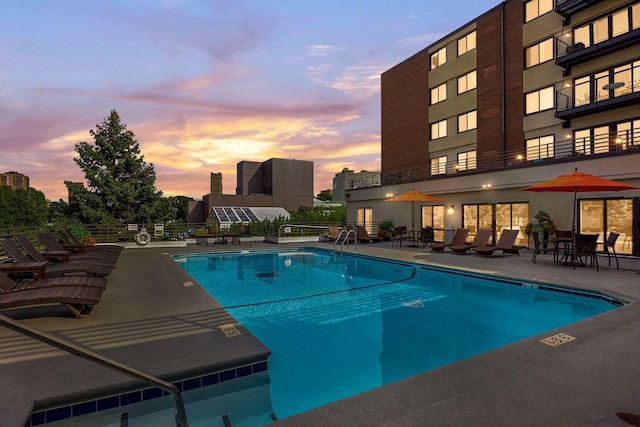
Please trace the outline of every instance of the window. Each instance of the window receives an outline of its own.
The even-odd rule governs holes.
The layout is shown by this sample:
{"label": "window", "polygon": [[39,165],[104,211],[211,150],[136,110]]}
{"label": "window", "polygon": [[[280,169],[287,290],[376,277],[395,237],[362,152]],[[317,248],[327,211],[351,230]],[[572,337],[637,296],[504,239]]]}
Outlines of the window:
{"label": "window", "polygon": [[476,48],[476,32],[474,31],[458,40],[458,57]]}
{"label": "window", "polygon": [[530,0],[525,3],[525,22],[528,22],[532,20],[553,10],[553,4],[554,0]]}
{"label": "window", "polygon": [[421,227],[432,227],[434,230],[434,241],[444,241],[444,233],[445,223],[444,206],[441,205],[437,206],[421,206]]}
{"label": "window", "polygon": [[477,127],[477,111],[475,110],[458,116],[458,133],[467,132],[465,131],[476,129]]}
{"label": "window", "polygon": [[446,83],[431,89],[431,105],[436,104],[443,101],[447,99],[447,96],[446,91],[447,87]]}
{"label": "window", "polygon": [[476,70],[473,71],[462,76],[458,78],[458,94],[466,92],[476,88]]}
{"label": "window", "polygon": [[573,44],[582,43],[586,47],[623,35],[633,30],[640,28],[640,3],[636,2],[634,5],[625,7],[605,16],[600,17],[592,21],[573,29]]}
{"label": "window", "polygon": [[550,38],[526,49],[526,68],[529,68],[553,59],[553,38]]}
{"label": "window", "polygon": [[537,138],[533,138],[526,141],[526,149],[527,161],[531,161],[536,160],[547,158],[554,158],[554,135],[545,136]]}
{"label": "window", "polygon": [[[622,65],[608,70],[602,71],[578,78],[574,79],[574,97],[575,107],[591,103],[630,94],[640,92],[640,60],[635,62]],[[623,83],[614,85],[611,83]]]}
{"label": "window", "polygon": [[374,233],[373,223],[373,219],[372,208],[368,207],[366,208],[357,208],[356,216],[356,225],[360,225],[365,227],[367,233]]}
{"label": "window", "polygon": [[540,90],[526,94],[526,114],[530,114],[546,110],[552,109],[554,106],[554,90],[553,86],[551,86]]}
{"label": "window", "polygon": [[431,56],[431,68],[432,70],[446,63],[446,47],[444,47],[432,55]]}
{"label": "window", "polygon": [[477,160],[477,154],[476,150],[458,153],[457,164],[457,170],[465,170],[476,169],[477,165],[476,158]]}
{"label": "window", "polygon": [[432,158],[431,161],[431,176],[435,175],[446,174],[446,172],[447,156],[440,156],[442,157]]}
{"label": "window", "polygon": [[431,140],[442,138],[447,136],[447,122],[446,120],[442,120],[442,121],[434,123],[431,124]]}
{"label": "window", "polygon": [[640,119],[629,121],[616,124],[616,137],[615,141],[617,149],[626,149],[632,146],[636,146],[640,145]]}
{"label": "window", "polygon": [[594,128],[581,130],[574,133],[574,151],[576,154],[589,155],[597,153],[601,153],[608,152],[610,143],[609,126],[602,126]]}

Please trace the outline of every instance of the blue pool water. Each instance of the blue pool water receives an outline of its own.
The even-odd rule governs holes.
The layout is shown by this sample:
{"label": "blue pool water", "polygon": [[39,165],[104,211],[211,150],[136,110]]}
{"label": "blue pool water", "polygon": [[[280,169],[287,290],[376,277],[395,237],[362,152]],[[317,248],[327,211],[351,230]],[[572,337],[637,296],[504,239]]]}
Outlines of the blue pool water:
{"label": "blue pool water", "polygon": [[268,362],[270,400],[275,415],[281,419],[349,396],[457,361],[521,339],[579,321],[616,308],[607,298],[582,296],[541,285],[493,280],[429,268],[425,266],[381,260],[363,256],[341,255],[319,249],[300,249],[293,251],[238,252],[176,257],[176,261],[244,326],[273,352]]}

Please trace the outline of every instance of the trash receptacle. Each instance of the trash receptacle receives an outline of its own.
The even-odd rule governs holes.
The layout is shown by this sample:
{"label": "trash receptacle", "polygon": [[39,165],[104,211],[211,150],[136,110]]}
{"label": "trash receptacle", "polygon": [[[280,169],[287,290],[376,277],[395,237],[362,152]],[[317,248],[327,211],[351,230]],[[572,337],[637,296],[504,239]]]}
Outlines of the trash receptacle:
{"label": "trash receptacle", "polygon": [[445,242],[446,244],[450,244],[452,242],[454,234],[455,231],[453,227],[446,227],[444,231],[444,236]]}

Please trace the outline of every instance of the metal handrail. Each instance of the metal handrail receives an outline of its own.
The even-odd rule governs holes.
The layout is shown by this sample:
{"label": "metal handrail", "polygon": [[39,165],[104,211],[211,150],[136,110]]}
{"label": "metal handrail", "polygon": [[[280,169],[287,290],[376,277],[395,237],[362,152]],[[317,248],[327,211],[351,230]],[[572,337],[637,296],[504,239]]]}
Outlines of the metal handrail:
{"label": "metal handrail", "polygon": [[123,364],[74,344],[37,330],[3,315],[0,315],[0,323],[6,327],[17,332],[52,346],[103,366],[112,369],[129,376],[146,382],[173,395],[176,402],[177,409],[176,420],[176,427],[188,427],[186,411],[183,398],[177,387],[170,383]]}
{"label": "metal handrail", "polygon": [[341,253],[342,255],[343,251],[343,248],[346,241],[347,247],[349,244],[349,236],[352,232],[354,236],[354,250],[357,251],[357,232],[354,230],[341,230],[341,231],[338,236],[334,242],[334,246],[333,250],[335,255],[336,248],[336,244],[340,241],[340,237],[344,234],[345,236],[340,245]]}

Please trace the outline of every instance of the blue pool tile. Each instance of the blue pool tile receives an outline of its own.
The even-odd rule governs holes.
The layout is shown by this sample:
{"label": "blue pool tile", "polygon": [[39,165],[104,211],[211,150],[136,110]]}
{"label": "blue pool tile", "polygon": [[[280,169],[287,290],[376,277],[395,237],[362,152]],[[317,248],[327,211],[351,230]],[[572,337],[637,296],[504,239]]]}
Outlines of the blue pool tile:
{"label": "blue pool tile", "polygon": [[202,386],[204,387],[210,385],[216,384],[220,382],[218,373],[214,373],[216,374],[205,375],[207,376],[202,377]]}
{"label": "blue pool tile", "polygon": [[266,371],[268,368],[267,361],[262,361],[264,362],[260,362],[253,365],[253,372],[256,373]]}
{"label": "blue pool tile", "polygon": [[97,405],[98,411],[106,410],[108,409],[112,409],[120,406],[119,403],[119,396],[111,396],[111,397],[100,399],[97,401]]}
{"label": "blue pool tile", "polygon": [[220,373],[220,382],[222,382],[232,380],[236,378],[236,371],[237,370],[234,369],[230,370],[224,371]]}
{"label": "blue pool tile", "polygon": [[72,413],[74,417],[88,414],[93,413],[97,411],[97,405],[96,401],[91,401],[89,402],[85,402],[78,404],[72,405]]}
{"label": "blue pool tile", "polygon": [[142,401],[142,395],[141,391],[135,391],[137,392],[133,392],[121,395],[120,400],[121,401],[120,405],[123,406],[131,404],[138,403]]}
{"label": "blue pool tile", "polygon": [[31,415],[31,426],[36,426],[44,424],[46,420],[44,412],[39,412]]}
{"label": "blue pool tile", "polygon": [[246,366],[242,367],[236,369],[237,373],[236,372],[237,378],[239,378],[244,377],[252,374],[252,367],[250,366]]}
{"label": "blue pool tile", "polygon": [[192,390],[194,389],[201,388],[201,382],[200,378],[194,378],[187,380],[183,381],[183,387],[184,391]]}
{"label": "blue pool tile", "polygon": [[163,392],[161,389],[155,388],[151,388],[153,389],[147,389],[142,392],[143,400],[145,401],[161,397],[163,396]]}
{"label": "blue pool tile", "polygon": [[71,406],[64,406],[66,407],[57,408],[46,411],[46,419],[47,423],[58,421],[66,419],[71,418]]}

